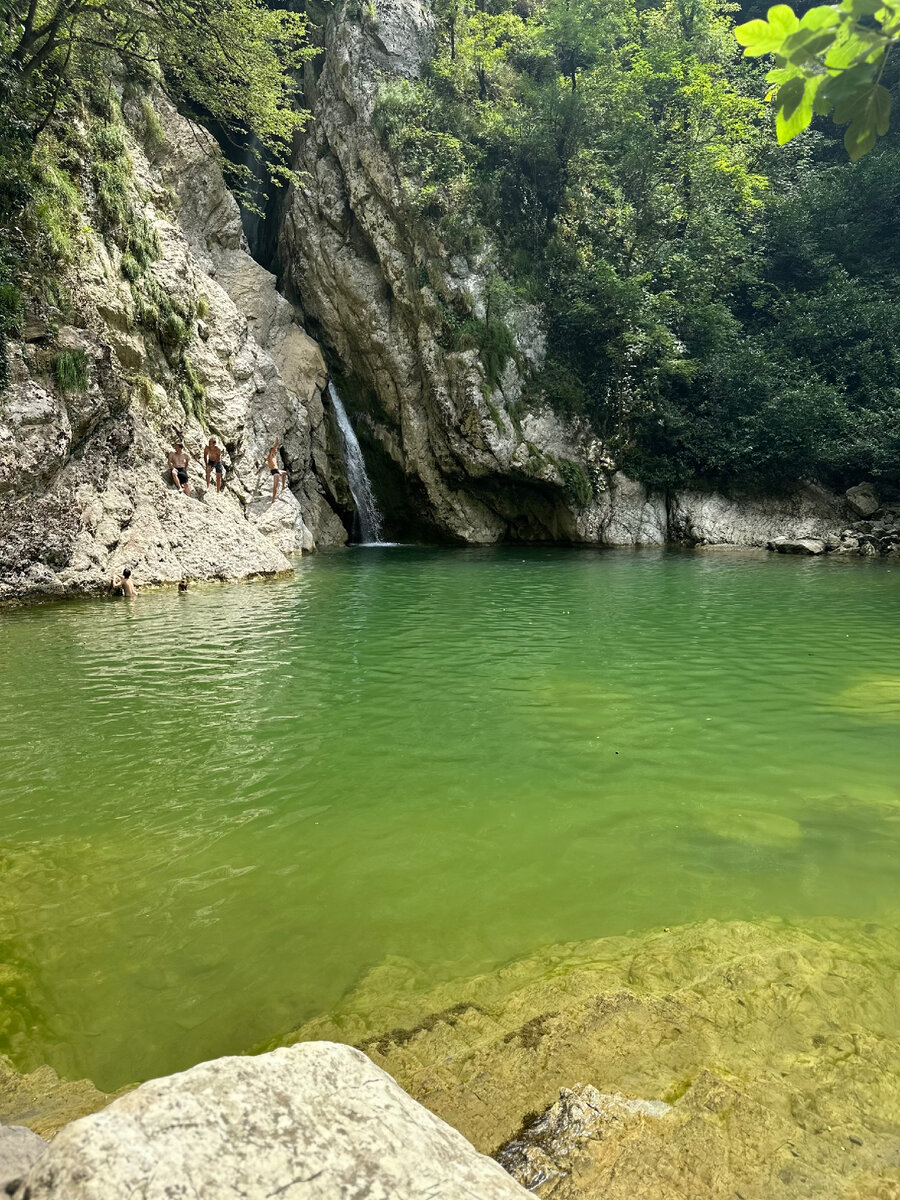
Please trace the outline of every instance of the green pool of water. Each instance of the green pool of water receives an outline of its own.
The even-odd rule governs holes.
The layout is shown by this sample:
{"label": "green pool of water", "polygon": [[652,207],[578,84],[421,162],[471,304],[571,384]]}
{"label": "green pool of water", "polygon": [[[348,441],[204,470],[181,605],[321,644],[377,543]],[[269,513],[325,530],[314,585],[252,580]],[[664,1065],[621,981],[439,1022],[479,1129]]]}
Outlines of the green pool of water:
{"label": "green pool of water", "polygon": [[248,1047],[332,1006],[367,970],[390,954],[412,957],[438,979],[485,969],[548,943],[715,919],[832,916],[891,923],[900,911],[896,866],[900,840],[900,569],[887,562],[812,561],[722,552],[436,551],[388,547],[305,558],[291,580],[141,596],[134,604],[85,602],[0,613],[0,945],[5,955],[5,1046],[23,1069],[46,1060],[67,1076],[88,1075],[105,1089]]}

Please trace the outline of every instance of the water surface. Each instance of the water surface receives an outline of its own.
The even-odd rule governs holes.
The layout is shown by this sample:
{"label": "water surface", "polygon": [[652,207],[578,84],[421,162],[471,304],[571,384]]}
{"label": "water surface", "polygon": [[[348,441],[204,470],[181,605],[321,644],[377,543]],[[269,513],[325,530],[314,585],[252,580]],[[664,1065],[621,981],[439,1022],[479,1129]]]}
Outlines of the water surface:
{"label": "water surface", "polygon": [[884,561],[815,561],[722,552],[511,550],[435,551],[399,548],[354,550],[304,559],[291,580],[143,595],[135,602],[84,602],[4,611],[0,617],[0,942],[12,971],[4,1048],[26,1069],[42,1061],[108,1088],[248,1047],[328,1008],[387,955],[409,956],[440,978],[485,969],[546,944],[706,919],[833,916],[892,923],[900,910],[895,866],[900,842],[900,569]]}

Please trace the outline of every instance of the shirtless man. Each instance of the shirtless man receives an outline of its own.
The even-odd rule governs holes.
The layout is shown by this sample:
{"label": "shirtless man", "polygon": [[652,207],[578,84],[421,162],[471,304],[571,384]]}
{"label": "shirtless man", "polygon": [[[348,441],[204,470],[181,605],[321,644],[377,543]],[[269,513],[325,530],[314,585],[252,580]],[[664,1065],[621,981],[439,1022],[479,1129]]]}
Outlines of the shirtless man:
{"label": "shirtless man", "polygon": [[210,436],[208,445],[204,447],[203,457],[206,469],[206,487],[209,488],[210,484],[211,473],[215,471],[216,479],[216,492],[220,493],[224,485],[224,467],[221,449],[218,445],[215,437]]}
{"label": "shirtless man", "polygon": [[113,590],[121,590],[123,596],[127,598],[134,598],[136,595],[136,590],[132,581],[130,568],[125,568],[120,575],[113,575],[110,581],[110,585]]}
{"label": "shirtless man", "polygon": [[187,467],[190,461],[181,441],[175,441],[173,450],[168,457],[168,464],[171,469],[172,480],[177,489],[183,490],[184,494],[189,495],[190,490]]}
{"label": "shirtless man", "polygon": [[282,492],[287,485],[287,472],[280,468],[277,461],[278,449],[277,439],[273,444],[267,456],[266,461],[272,477],[273,485],[272,503],[274,503],[277,496],[278,490],[279,478],[281,481]]}

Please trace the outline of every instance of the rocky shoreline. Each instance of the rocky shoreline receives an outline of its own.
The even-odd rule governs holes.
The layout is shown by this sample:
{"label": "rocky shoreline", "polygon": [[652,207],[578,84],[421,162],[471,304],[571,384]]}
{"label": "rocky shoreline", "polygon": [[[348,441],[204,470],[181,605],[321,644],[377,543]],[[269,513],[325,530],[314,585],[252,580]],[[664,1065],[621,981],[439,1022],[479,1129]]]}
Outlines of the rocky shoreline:
{"label": "rocky shoreline", "polygon": [[854,519],[838,533],[831,534],[826,537],[805,537],[799,538],[781,537],[767,541],[767,548],[776,552],[814,556],[828,553],[853,554],[869,557],[900,552],[900,504],[882,504],[872,484],[864,483],[848,490],[845,495],[848,510]]}
{"label": "rocky shoreline", "polygon": [[[426,1180],[446,1200],[467,1194],[457,1171],[475,1171],[478,1198],[525,1194],[518,1185],[552,1200],[668,1200],[673,1194],[704,1200],[733,1195],[770,1200],[893,1200],[900,1190],[898,1079],[900,1056],[895,984],[900,965],[900,932],[853,921],[817,920],[797,925],[775,922],[715,922],[547,948],[481,976],[428,985],[412,963],[392,959],[371,972],[337,1008],[246,1058],[222,1059],[143,1086],[117,1099],[55,1078],[47,1068],[24,1078],[0,1069],[0,1122],[27,1125],[45,1135],[66,1127],[26,1175],[16,1196],[110,1198],[153,1177],[148,1199],[188,1176],[204,1196],[232,1195],[235,1179],[253,1199],[301,1176],[331,1181],[297,1196],[350,1197],[363,1176],[385,1197],[421,1196]],[[372,1139],[372,1119],[395,1147],[414,1147],[416,1165]],[[361,1114],[353,1097],[364,1093],[374,1105]],[[507,1177],[482,1158],[487,1152],[504,1166]]]}

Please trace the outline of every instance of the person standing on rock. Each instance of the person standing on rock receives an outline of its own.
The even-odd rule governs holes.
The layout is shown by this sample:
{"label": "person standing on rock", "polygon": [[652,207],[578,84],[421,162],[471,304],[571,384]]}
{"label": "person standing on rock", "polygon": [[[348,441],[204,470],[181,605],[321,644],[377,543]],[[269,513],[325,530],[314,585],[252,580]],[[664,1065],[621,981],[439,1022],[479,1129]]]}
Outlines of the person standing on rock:
{"label": "person standing on rock", "polygon": [[130,568],[125,568],[120,575],[113,575],[110,581],[110,585],[113,590],[120,590],[123,596],[127,598],[134,598],[136,595],[136,590],[131,578],[132,573]]}
{"label": "person standing on rock", "polygon": [[280,479],[282,492],[287,485],[287,472],[282,469],[278,464],[278,444],[276,440],[273,444],[267,456],[266,461],[271,473],[273,484],[272,503],[274,503],[278,492],[279,479]]}
{"label": "person standing on rock", "polygon": [[210,487],[211,472],[216,474],[216,488],[217,494],[223,490],[225,474],[221,449],[218,445],[215,437],[211,436],[203,454],[206,471],[206,488]]}
{"label": "person standing on rock", "polygon": [[188,472],[189,457],[185,450],[181,441],[175,441],[173,450],[168,457],[168,463],[171,469],[172,479],[177,489],[183,490],[184,494],[189,495],[190,491]]}

